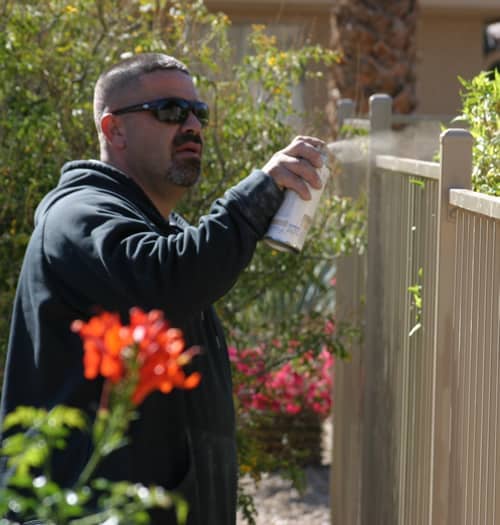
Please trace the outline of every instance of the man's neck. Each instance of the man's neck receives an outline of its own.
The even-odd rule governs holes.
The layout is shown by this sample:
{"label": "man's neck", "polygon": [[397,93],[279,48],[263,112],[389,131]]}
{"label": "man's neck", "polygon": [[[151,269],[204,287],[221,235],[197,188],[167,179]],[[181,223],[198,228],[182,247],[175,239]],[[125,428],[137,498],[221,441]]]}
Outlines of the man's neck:
{"label": "man's neck", "polygon": [[101,155],[101,161],[106,163],[120,171],[137,184],[149,198],[163,217],[167,218],[174,209],[177,204],[185,194],[188,188],[187,188],[170,183],[165,185],[161,193],[158,192],[146,186],[138,177],[134,177],[133,173],[130,173],[127,167],[106,155]]}
{"label": "man's neck", "polygon": [[185,194],[188,188],[181,187],[176,185],[170,184],[168,192],[165,192],[165,195],[153,195],[144,188],[143,190],[148,196],[152,201],[155,206],[166,219],[174,209],[177,204],[182,198]]}

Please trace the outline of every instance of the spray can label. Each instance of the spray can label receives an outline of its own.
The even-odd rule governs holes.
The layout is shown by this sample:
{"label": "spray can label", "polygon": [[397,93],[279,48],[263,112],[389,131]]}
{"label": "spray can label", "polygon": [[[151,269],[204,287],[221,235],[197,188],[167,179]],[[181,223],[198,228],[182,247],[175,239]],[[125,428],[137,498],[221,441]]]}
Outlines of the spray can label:
{"label": "spray can label", "polygon": [[330,171],[327,165],[328,159],[326,152],[322,152],[323,166],[318,171],[322,184],[321,190],[310,187],[311,199],[307,201],[303,199],[293,190],[286,190],[283,202],[273,219],[267,232],[264,238],[265,242],[275,249],[288,252],[298,252],[302,250],[308,231],[312,223],[325,184],[330,174]]}

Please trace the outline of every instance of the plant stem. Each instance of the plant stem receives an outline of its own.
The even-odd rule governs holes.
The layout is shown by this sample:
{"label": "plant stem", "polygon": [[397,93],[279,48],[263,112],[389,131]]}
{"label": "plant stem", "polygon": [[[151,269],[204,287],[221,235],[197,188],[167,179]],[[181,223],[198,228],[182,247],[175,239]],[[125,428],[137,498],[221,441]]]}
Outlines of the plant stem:
{"label": "plant stem", "polygon": [[109,426],[108,424],[106,430],[104,433],[103,437],[100,442],[95,444],[91,455],[79,477],[75,485],[75,489],[80,489],[85,485],[96,468],[98,464],[102,457],[101,452],[101,443],[105,441],[109,433]]}
{"label": "plant stem", "polygon": [[[80,475],[75,487],[76,489],[81,488],[87,483],[102,458],[110,453],[117,447],[116,442],[121,441],[116,439],[116,433],[122,438],[134,414],[133,410],[128,409],[120,410],[120,406],[114,405],[111,403],[111,410],[107,410],[104,423],[104,430],[100,434],[94,445],[92,453],[88,461]],[[109,443],[111,439],[116,444],[110,448],[105,448]],[[96,436],[94,431],[94,440]]]}

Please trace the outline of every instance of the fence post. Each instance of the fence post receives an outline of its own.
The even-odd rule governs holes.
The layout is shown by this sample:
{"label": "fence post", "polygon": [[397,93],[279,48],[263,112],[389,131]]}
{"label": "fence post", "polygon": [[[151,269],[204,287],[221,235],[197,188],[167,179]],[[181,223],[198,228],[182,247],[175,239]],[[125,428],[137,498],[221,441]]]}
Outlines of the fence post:
{"label": "fence post", "polygon": [[[331,522],[336,525],[348,524],[353,525],[360,525],[362,413],[361,406],[362,349],[360,344],[354,344],[349,347],[350,358],[347,362],[337,358],[334,369],[333,410],[333,441],[330,483],[331,507]],[[361,326],[363,317],[361,299],[365,292],[365,255],[351,254],[339,258],[336,265],[335,315],[338,327],[345,323]],[[343,165],[336,190],[341,197],[359,198],[366,189],[366,175],[365,166],[353,163]],[[354,102],[349,99],[341,99],[338,103],[337,114],[340,129],[346,118],[354,117]]]}
{"label": "fence post", "polygon": [[452,500],[450,492],[451,409],[454,352],[453,325],[453,301],[456,223],[449,202],[449,192],[450,188],[470,189],[472,168],[472,135],[465,129],[450,129],[441,134],[441,175],[439,185],[437,265],[435,307],[434,382],[433,403],[434,411],[433,460],[432,481],[430,489],[431,513],[429,523],[435,525],[449,523]]}
{"label": "fence post", "polygon": [[376,94],[371,96],[369,101],[370,107],[370,115],[371,133],[384,132],[390,131],[392,123],[392,98],[386,94]]}
{"label": "fence post", "polygon": [[368,186],[368,253],[366,311],[366,321],[364,359],[365,382],[363,396],[363,436],[361,519],[362,525],[395,525],[397,516],[397,506],[394,501],[394,452],[391,432],[393,404],[385,359],[382,317],[383,293],[380,277],[385,267],[381,242],[382,231],[380,210],[381,202],[380,178],[376,173],[374,159],[384,141],[378,140],[384,132],[390,133],[392,117],[392,100],[390,96],[378,94],[370,97],[370,111],[372,160],[370,170]]}
{"label": "fence post", "polygon": [[338,101],[337,110],[337,114],[339,129],[344,125],[345,119],[350,118],[354,116],[354,103],[351,99],[343,98]]}

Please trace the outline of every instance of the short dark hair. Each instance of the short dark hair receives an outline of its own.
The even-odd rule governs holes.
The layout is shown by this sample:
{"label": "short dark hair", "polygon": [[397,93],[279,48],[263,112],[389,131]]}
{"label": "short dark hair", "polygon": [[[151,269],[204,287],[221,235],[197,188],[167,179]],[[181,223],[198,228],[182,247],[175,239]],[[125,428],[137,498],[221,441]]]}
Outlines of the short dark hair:
{"label": "short dark hair", "polygon": [[179,60],[171,56],[160,53],[143,53],[128,58],[112,66],[101,74],[96,83],[94,91],[94,120],[98,133],[100,133],[100,120],[108,103],[110,98],[130,88],[133,84],[138,82],[141,76],[159,70],[177,70],[190,75],[189,71],[185,64]]}

